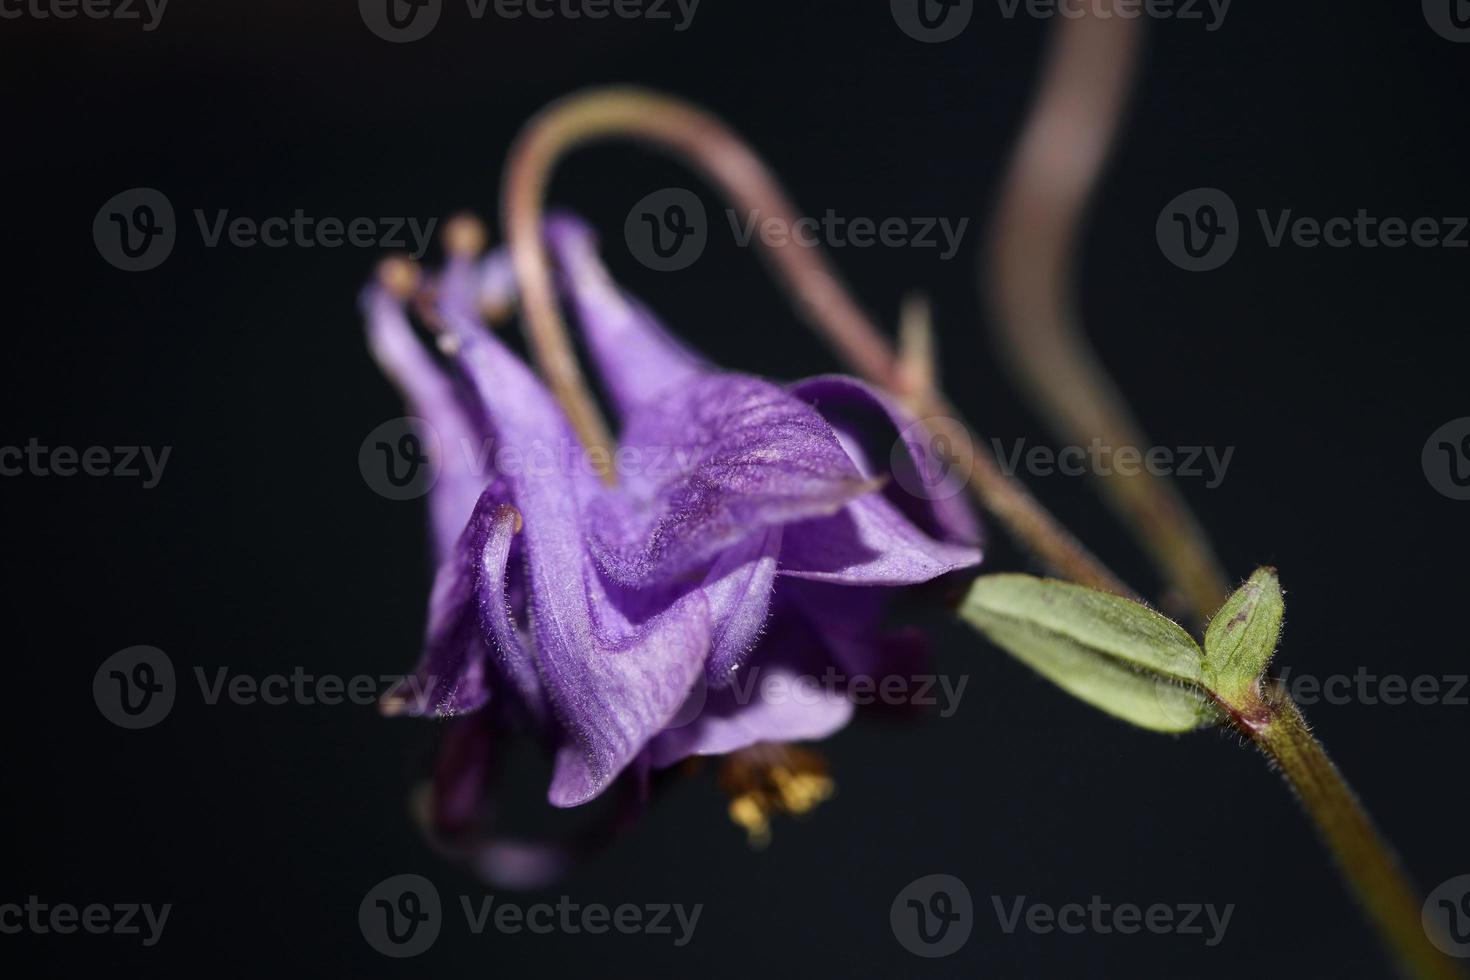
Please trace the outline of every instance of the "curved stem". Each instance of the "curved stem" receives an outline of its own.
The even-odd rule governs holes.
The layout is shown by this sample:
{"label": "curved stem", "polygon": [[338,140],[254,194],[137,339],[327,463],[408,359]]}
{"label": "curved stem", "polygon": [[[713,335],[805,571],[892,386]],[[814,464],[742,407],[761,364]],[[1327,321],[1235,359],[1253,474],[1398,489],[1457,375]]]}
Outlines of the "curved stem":
{"label": "curved stem", "polygon": [[[1052,427],[1064,439],[1083,446],[1094,438],[1111,447],[1145,447],[1148,442],[1082,333],[1072,299],[1072,264],[1084,211],[1114,137],[1134,75],[1143,27],[1142,21],[1084,16],[1061,24],[1037,98],[1010,166],[985,270],[999,343]],[[1099,481],[1106,499],[1133,529],[1174,590],[1202,625],[1229,595],[1230,586],[1204,532],[1171,482],[1142,469],[1129,476],[1115,472]]]}
{"label": "curved stem", "polygon": [[[736,207],[795,225],[798,214],[769,170],[744,143],[715,117],[677,99],[636,89],[610,88],[571,96],[549,106],[531,121],[510,150],[503,199],[504,223],[522,296],[524,319],[539,367],[582,440],[589,446],[609,446],[610,433],[586,387],[555,298],[541,227],[546,188],[557,161],[571,150],[593,141],[614,138],[635,139],[678,155],[722,191]],[[821,251],[789,242],[765,247],[763,254],[809,324],[820,333],[856,374],[933,414],[960,419],[938,391],[905,391],[907,377],[890,343],[850,296]],[[1053,518],[1017,480],[1005,474],[979,439],[972,439],[975,458],[969,482],[977,498],[1012,534],[1059,574],[1092,587],[1131,596],[1132,592]]]}

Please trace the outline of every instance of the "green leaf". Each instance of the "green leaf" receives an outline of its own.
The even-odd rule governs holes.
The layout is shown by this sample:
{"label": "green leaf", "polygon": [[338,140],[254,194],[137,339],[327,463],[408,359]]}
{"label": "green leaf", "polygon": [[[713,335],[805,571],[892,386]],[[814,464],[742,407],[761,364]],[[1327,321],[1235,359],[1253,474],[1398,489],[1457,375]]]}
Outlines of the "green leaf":
{"label": "green leaf", "polygon": [[1213,689],[1228,703],[1235,705],[1251,698],[1257,681],[1264,672],[1278,645],[1284,613],[1284,600],[1276,570],[1268,566],[1257,570],[1225,603],[1207,626],[1204,643],[1206,668]]}
{"label": "green leaf", "polygon": [[1216,721],[1218,712],[1201,688],[1203,655],[1198,645],[1182,627],[1142,605],[1123,598],[1069,583],[1017,574],[997,574],[977,578],[960,609],[961,615],[999,646],[1079,699],[1140,727],[1163,732],[1186,732]]}

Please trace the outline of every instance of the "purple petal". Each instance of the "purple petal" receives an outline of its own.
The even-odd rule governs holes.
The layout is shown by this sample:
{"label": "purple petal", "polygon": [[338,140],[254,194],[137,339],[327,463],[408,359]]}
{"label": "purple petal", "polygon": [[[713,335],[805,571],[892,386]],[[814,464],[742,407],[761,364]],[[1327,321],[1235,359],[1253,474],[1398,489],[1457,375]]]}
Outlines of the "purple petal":
{"label": "purple petal", "polygon": [[428,816],[433,832],[439,834],[458,834],[470,828],[479,814],[485,790],[495,758],[496,736],[491,727],[487,712],[457,719],[449,725],[439,745],[430,791]]}
{"label": "purple petal", "polygon": [[592,552],[601,568],[614,581],[631,588],[685,574],[764,527],[832,514],[874,485],[863,480],[829,426],[813,410],[772,384],[740,374],[704,375],[634,414],[626,428],[617,468],[622,476],[621,493],[601,496],[588,511]]}
{"label": "purple petal", "polygon": [[522,527],[522,516],[512,505],[495,502],[487,491],[480,507],[494,506],[489,532],[483,536],[475,571],[475,591],[482,634],[492,640],[498,654],[503,674],[515,688],[533,720],[540,722],[545,720],[544,697],[530,649],[531,644],[515,622],[507,596],[508,567],[513,539]]}
{"label": "purple petal", "polygon": [[363,300],[369,346],[374,358],[403,395],[410,414],[429,423],[434,433],[419,433],[422,444],[439,453],[440,474],[428,497],[435,564],[448,558],[487,481],[484,474],[475,472],[470,456],[460,450],[467,445],[480,445],[486,434],[481,422],[452,379],[418,339],[400,302],[376,283],[365,292]]}
{"label": "purple petal", "polygon": [[555,214],[546,221],[546,236],[560,266],[561,281],[575,308],[590,353],[600,369],[601,378],[620,415],[625,419],[640,407],[656,401],[662,396],[712,370],[704,361],[672,337],[643,305],[622,291],[611,278],[597,254],[595,234],[585,223],[567,214]]}
{"label": "purple petal", "polygon": [[524,889],[547,887],[586,857],[608,845],[640,814],[646,805],[647,765],[634,766],[618,781],[617,792],[609,807],[600,808],[582,826],[562,827],[532,837],[514,836],[501,827],[500,813],[508,808],[498,792],[499,748],[505,733],[490,712],[481,712],[452,722],[441,741],[432,785],[418,797],[416,811],[431,844],[445,856],[464,862],[480,877],[494,887]]}
{"label": "purple petal", "polygon": [[[573,806],[597,796],[671,718],[700,673],[710,640],[709,610],[700,591],[691,592],[645,623],[628,623],[612,602],[585,551],[583,510],[588,501],[605,492],[582,467],[553,466],[542,469],[518,468],[505,474],[513,502],[523,515],[532,631],[536,639],[536,662],[542,683],[569,738],[559,751],[549,799],[556,806]],[[474,384],[501,443],[527,451],[539,444],[576,444],[564,416],[540,381],[496,339],[462,332],[460,361]]]}
{"label": "purple petal", "polygon": [[978,548],[937,541],[920,531],[885,496],[870,494],[850,502],[839,514],[789,525],[782,549],[780,575],[848,585],[899,586],[926,582],[953,571],[978,565],[982,557]]}
{"label": "purple petal", "polygon": [[718,558],[706,579],[703,590],[710,607],[713,630],[711,647],[706,665],[706,680],[717,687],[728,683],[732,672],[740,666],[755,646],[768,617],[783,529],[774,526],[732,548]]}
{"label": "purple petal", "polygon": [[492,491],[487,491],[481,498],[448,559],[440,564],[432,587],[423,655],[414,673],[394,686],[382,700],[385,713],[446,716],[468,713],[485,706],[491,695],[486,646],[477,616],[481,556],[494,530],[494,514],[500,509]]}
{"label": "purple petal", "polygon": [[932,537],[956,543],[979,544],[982,539],[979,526],[965,498],[963,480],[952,469],[952,462],[941,457],[939,439],[931,439],[915,420],[886,396],[857,379],[834,375],[805,379],[789,387],[793,394],[812,405],[837,430],[865,476],[887,476],[883,495],[912,522]]}
{"label": "purple petal", "polygon": [[690,756],[726,754],[761,742],[815,741],[828,737],[845,726],[854,714],[852,704],[832,681],[829,665],[812,630],[788,611],[773,619],[769,638],[723,689],[707,690],[699,686],[676,717],[676,723],[658,736],[650,746],[651,762],[658,769]]}
{"label": "purple petal", "polygon": [[778,585],[776,600],[797,610],[844,672],[849,675],[880,678],[893,674],[908,674],[921,668],[927,656],[927,642],[917,642],[912,631],[885,631],[883,627],[893,593],[885,587],[855,587],[784,578]]}

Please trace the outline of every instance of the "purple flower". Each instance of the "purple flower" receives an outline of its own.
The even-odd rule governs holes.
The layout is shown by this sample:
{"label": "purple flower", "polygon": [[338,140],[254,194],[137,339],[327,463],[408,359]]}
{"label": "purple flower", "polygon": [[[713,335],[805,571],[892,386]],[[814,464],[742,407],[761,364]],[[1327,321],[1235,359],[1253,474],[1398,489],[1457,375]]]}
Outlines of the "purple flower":
{"label": "purple flower", "polygon": [[461,757],[442,771],[434,805],[440,823],[470,818],[487,767],[485,740],[519,725],[541,734],[555,759],[548,800],[560,808],[590,802],[622,774],[666,767],[690,756],[725,754],[763,744],[822,739],[846,725],[854,709],[840,690],[780,703],[751,695],[743,678],[815,676],[832,666],[846,676],[912,669],[913,646],[881,633],[885,604],[892,592],[978,564],[978,527],[960,498],[932,500],[904,492],[893,466],[932,484],[941,464],[890,400],[857,380],[830,375],[783,386],[709,365],[672,338],[643,306],[616,287],[597,257],[591,231],[570,217],[553,217],[546,226],[560,291],[575,313],[619,428],[616,451],[583,450],[551,393],[525,363],[485,326],[482,310],[509,307],[515,286],[504,251],[479,259],[470,248],[453,249],[446,268],[423,291],[442,357],[419,343],[404,305],[407,283],[377,282],[364,296],[371,350],[410,406],[439,436],[441,472],[429,499],[436,571],[423,654],[414,678],[385,702],[392,712],[474,716],[462,730],[480,733],[454,750]]}

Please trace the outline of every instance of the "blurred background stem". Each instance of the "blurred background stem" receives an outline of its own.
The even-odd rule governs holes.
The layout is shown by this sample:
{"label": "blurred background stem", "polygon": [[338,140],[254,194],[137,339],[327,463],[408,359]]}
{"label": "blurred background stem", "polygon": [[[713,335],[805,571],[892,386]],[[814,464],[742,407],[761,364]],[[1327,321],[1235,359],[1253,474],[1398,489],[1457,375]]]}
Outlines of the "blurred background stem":
{"label": "blurred background stem", "polygon": [[[1111,448],[1135,447],[1142,455],[1150,444],[1081,331],[1074,296],[1074,260],[1089,197],[1097,185],[1127,103],[1142,45],[1144,20],[1089,15],[1060,20],[1033,107],[1018,142],[1003,189],[983,271],[998,346],[1056,436],[1069,445],[1088,446],[1094,439]],[[1171,481],[1140,466],[1130,475],[1114,471],[1097,479],[1104,497],[1132,530],[1162,574],[1171,592],[1165,607],[1184,607],[1196,625],[1203,625],[1228,596],[1231,587],[1207,537]]]}

